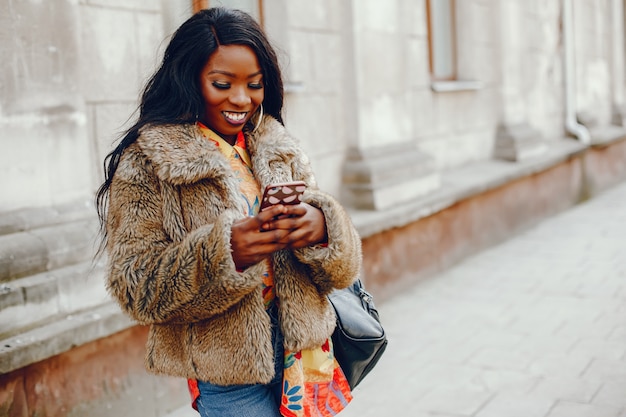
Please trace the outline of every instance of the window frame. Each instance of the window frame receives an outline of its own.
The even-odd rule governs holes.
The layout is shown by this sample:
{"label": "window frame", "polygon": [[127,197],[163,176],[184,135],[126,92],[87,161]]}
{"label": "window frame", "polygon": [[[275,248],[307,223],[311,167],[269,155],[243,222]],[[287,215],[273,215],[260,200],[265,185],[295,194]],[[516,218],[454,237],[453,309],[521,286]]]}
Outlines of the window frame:
{"label": "window frame", "polygon": [[[433,1],[438,2],[443,0],[426,0],[427,29],[428,33],[429,57],[429,66],[431,77],[433,81],[453,81],[458,79],[457,29],[456,12],[456,0],[444,0],[449,2],[448,18],[450,23],[450,28],[445,28],[437,27],[433,19]],[[450,59],[450,65],[451,69],[449,74],[436,74],[438,57],[436,53],[437,47],[435,43],[444,48]],[[436,35],[443,33],[444,30],[448,32],[448,42],[441,44],[439,39],[446,38]]]}
{"label": "window frame", "polygon": [[436,73],[436,60],[437,60],[435,44],[435,33],[443,28],[436,28],[433,19],[433,12],[432,4],[442,0],[426,0],[426,11],[428,46],[429,71],[431,79],[431,88],[434,92],[439,93],[465,91],[474,91],[483,88],[483,82],[474,80],[465,80],[460,78],[458,66],[458,39],[457,4],[456,0],[446,0],[449,2],[448,19],[450,23],[448,30],[448,37],[444,36],[443,39],[448,39],[447,45],[444,45],[448,53],[451,68],[450,74],[442,75]]}

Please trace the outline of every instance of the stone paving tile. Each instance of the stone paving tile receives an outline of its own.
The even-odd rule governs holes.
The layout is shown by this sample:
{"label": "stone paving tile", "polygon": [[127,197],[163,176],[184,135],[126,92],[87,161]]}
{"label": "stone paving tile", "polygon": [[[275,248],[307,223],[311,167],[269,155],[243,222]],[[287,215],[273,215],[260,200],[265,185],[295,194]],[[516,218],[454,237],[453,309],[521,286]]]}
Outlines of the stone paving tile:
{"label": "stone paving tile", "polygon": [[621,325],[623,326],[614,326],[612,330],[607,338],[608,341],[615,341],[620,342],[626,345],[626,325]]}
{"label": "stone paving tile", "polygon": [[594,359],[589,366],[583,373],[583,377],[590,380],[597,380],[607,382],[626,382],[626,361],[622,359],[620,360],[598,359]]}
{"label": "stone paving tile", "polygon": [[587,356],[573,355],[569,354],[548,352],[535,360],[529,368],[529,372],[538,375],[546,377],[552,376],[557,377],[569,377],[573,378],[580,377],[590,366],[592,359]]}
{"label": "stone paving tile", "polygon": [[590,339],[584,338],[579,341],[572,349],[569,353],[585,355],[595,359],[610,359],[618,360],[622,358],[626,352],[626,345],[618,341],[609,341],[605,339]]}
{"label": "stone paving tile", "polygon": [[489,369],[496,369],[510,371],[519,371],[527,369],[532,361],[532,357],[529,353],[503,348],[495,348],[489,347],[480,351],[472,358],[468,361],[471,365],[478,366]]}
{"label": "stone paving tile", "polygon": [[541,380],[529,393],[535,396],[545,397],[552,399],[561,400],[584,403],[589,403],[600,390],[601,383],[597,381],[589,381],[579,378],[557,377],[549,377]]}
{"label": "stone paving tile", "polygon": [[580,337],[580,333],[563,335],[558,333],[558,329],[554,334],[539,334],[531,330],[529,333],[525,333],[525,338],[517,345],[516,349],[535,352],[536,355],[541,356],[556,354],[562,355],[571,351],[578,341]]}
{"label": "stone paving tile", "polygon": [[469,381],[473,389],[502,393],[513,394],[525,394],[532,390],[541,380],[541,377],[524,372],[516,371],[510,371],[499,369],[489,369],[487,370],[482,370],[474,377]]}
{"label": "stone paving tile", "polygon": [[[578,339],[581,335],[583,335],[588,338],[594,338],[603,339],[611,342],[613,337],[618,337],[613,335],[618,329],[616,317],[612,317],[607,320],[602,318],[609,313],[605,313],[597,317],[595,321],[585,323],[574,320],[569,320],[564,323],[562,327],[555,332],[555,335],[559,336],[570,335]],[[570,347],[574,349],[574,344]]]}
{"label": "stone paving tile", "polygon": [[623,411],[617,408],[570,402],[558,402],[546,417],[620,417],[622,412]]}
{"label": "stone paving tile", "polygon": [[593,399],[592,403],[602,405],[626,409],[626,382],[606,382],[601,388],[597,394]]}
{"label": "stone paving tile", "polygon": [[416,401],[415,405],[412,408],[433,413],[457,415],[460,416],[472,416],[484,406],[494,394],[490,392],[475,391],[470,389],[455,388],[457,389],[441,388],[435,388],[420,399]]}
{"label": "stone paving tile", "polygon": [[526,395],[504,394],[498,394],[481,410],[474,417],[545,417],[546,415],[554,405],[555,401],[551,399],[541,397],[533,398]]}

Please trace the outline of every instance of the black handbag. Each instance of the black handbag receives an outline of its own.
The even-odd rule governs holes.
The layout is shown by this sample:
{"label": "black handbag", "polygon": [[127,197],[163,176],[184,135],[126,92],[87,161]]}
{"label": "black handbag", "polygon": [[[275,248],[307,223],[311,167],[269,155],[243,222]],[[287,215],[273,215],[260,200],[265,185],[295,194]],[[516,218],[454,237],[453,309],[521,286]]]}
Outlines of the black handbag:
{"label": "black handbag", "polygon": [[328,297],[334,308],[337,318],[337,326],[332,335],[334,354],[352,389],[356,387],[377,363],[385,350],[388,342],[385,332],[380,322],[379,315],[374,305],[372,295],[365,290],[359,279],[354,284],[344,289],[333,291]]}

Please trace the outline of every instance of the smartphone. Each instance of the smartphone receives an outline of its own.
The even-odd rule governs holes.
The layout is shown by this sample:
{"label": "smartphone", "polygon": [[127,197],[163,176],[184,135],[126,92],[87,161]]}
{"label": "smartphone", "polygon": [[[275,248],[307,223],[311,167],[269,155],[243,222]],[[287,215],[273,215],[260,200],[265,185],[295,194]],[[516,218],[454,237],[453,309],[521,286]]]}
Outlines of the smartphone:
{"label": "smartphone", "polygon": [[296,181],[292,182],[271,184],[266,187],[262,198],[260,210],[262,210],[273,205],[280,204],[288,205],[293,204],[297,204],[301,202],[301,197],[306,188],[306,184],[302,181]]}

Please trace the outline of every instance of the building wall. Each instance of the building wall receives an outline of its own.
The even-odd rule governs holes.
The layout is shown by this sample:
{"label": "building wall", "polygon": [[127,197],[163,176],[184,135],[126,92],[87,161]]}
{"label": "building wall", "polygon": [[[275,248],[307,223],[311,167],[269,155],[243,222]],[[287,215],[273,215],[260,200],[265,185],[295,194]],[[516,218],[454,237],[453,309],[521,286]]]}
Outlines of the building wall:
{"label": "building wall", "polygon": [[[429,38],[425,0],[263,0],[264,26],[279,51],[286,84],[285,121],[311,158],[320,186],[346,203],[363,238],[366,255],[364,278],[377,295],[387,297],[408,281],[452,263],[549,214],[575,203],[590,188],[604,188],[626,177],[626,148],[624,139],[624,0],[456,0],[457,78],[449,92],[438,91],[429,73]],[[92,348],[100,361],[101,347],[130,336],[138,358],[144,334],[126,321],[104,293],[101,264],[92,265],[90,246],[95,238],[94,192],[102,180],[102,161],[132,119],[141,89],[160,61],[170,33],[192,12],[191,0],[110,0],[0,1],[0,212],[0,322],[12,328],[4,328],[0,359],[6,377],[47,385],[38,373],[51,367],[70,378],[55,362],[78,356]],[[576,115],[605,146],[593,148],[564,137],[565,101],[563,4],[573,5],[575,68],[573,90]],[[361,208],[350,194],[349,176],[358,177],[357,187],[370,193],[373,207]],[[515,152],[530,147],[524,160],[501,161],[494,152],[502,142]],[[0,408],[16,397],[15,391],[0,383]],[[139,365],[128,379],[146,383]],[[86,322],[74,335],[70,327],[79,317]],[[49,329],[63,323],[63,337]],[[162,415],[160,401],[150,415]]]}
{"label": "building wall", "polygon": [[612,79],[611,66],[612,42],[612,2],[599,0],[587,1],[575,0],[574,16],[575,24],[580,29],[576,31],[575,40],[577,47],[577,57],[580,61],[576,74],[577,104],[583,116],[589,119],[590,124],[610,124],[612,115],[611,100]]}
{"label": "building wall", "polygon": [[[561,1],[529,1],[467,0],[457,3],[458,77],[483,83],[478,90],[440,93],[432,91],[428,65],[428,38],[425,0],[350,1],[267,0],[264,11],[266,28],[280,50],[287,84],[293,87],[286,95],[285,119],[290,130],[299,138],[310,155],[321,185],[334,195],[341,195],[341,174],[347,147],[366,149],[410,142],[434,159],[438,170],[492,158],[498,124],[527,123],[547,140],[563,137],[564,106],[561,13]],[[141,88],[158,63],[170,31],[192,11],[190,2],[136,1],[98,0],[66,0],[54,2],[2,2],[0,34],[3,55],[0,64],[0,124],[6,145],[0,157],[0,210],[54,205],[89,199],[102,178],[102,161],[133,115]],[[576,104],[583,120],[602,125],[611,123],[616,105],[623,105],[623,76],[614,75],[616,58],[623,69],[623,56],[615,58],[613,0],[573,0],[576,50]]]}
{"label": "building wall", "polygon": [[[435,158],[437,168],[443,170],[473,162],[491,158],[495,136],[495,129],[499,118],[498,103],[503,101],[499,94],[504,63],[500,54],[498,4],[490,1],[471,0],[457,2],[457,57],[458,79],[477,81],[483,86],[476,90],[452,92],[434,92],[431,87],[430,75],[428,71],[428,34],[426,30],[426,13],[422,13],[418,26],[421,30],[419,55],[414,58],[422,67],[419,73],[419,82],[414,91],[417,101],[415,117],[419,124],[415,136],[419,148]],[[425,10],[424,0],[417,7],[421,10]]]}
{"label": "building wall", "polygon": [[[350,44],[345,41],[345,22],[350,19],[349,10],[344,3],[340,4],[332,0],[311,2],[306,0],[284,1],[284,20],[280,22],[274,21],[268,16],[267,28],[280,52],[286,84],[292,87],[285,97],[285,123],[290,132],[300,140],[312,163],[320,186],[336,196],[340,193],[342,167],[349,135],[353,134],[351,120],[354,116],[355,108],[350,108],[349,102],[351,78]],[[270,10],[276,10],[275,3]]]}
{"label": "building wall", "polygon": [[30,2],[1,2],[0,10],[0,126],[3,145],[0,154],[0,211],[31,205],[44,205],[56,204],[76,198],[89,188],[89,144],[87,138],[87,123],[80,85],[79,50],[80,41],[78,36],[79,18],[77,7],[66,2],[55,4],[44,2],[37,4]]}
{"label": "building wall", "polygon": [[136,109],[138,97],[142,87],[152,71],[156,68],[164,37],[163,20],[159,3],[154,1],[141,1],[89,0],[79,4],[81,49],[80,71],[82,76],[81,89],[87,112],[89,142],[91,147],[90,162],[92,183],[86,192],[90,196],[103,179],[103,160],[118,139]]}
{"label": "building wall", "polygon": [[92,200],[93,192],[101,177],[103,157],[135,105],[140,85],[155,64],[154,53],[162,37],[160,6],[154,2],[98,0],[60,0],[52,2],[26,1],[0,3],[0,41],[2,57],[0,61],[0,127],[2,132],[3,150],[0,155],[0,211],[32,207],[44,207]]}

